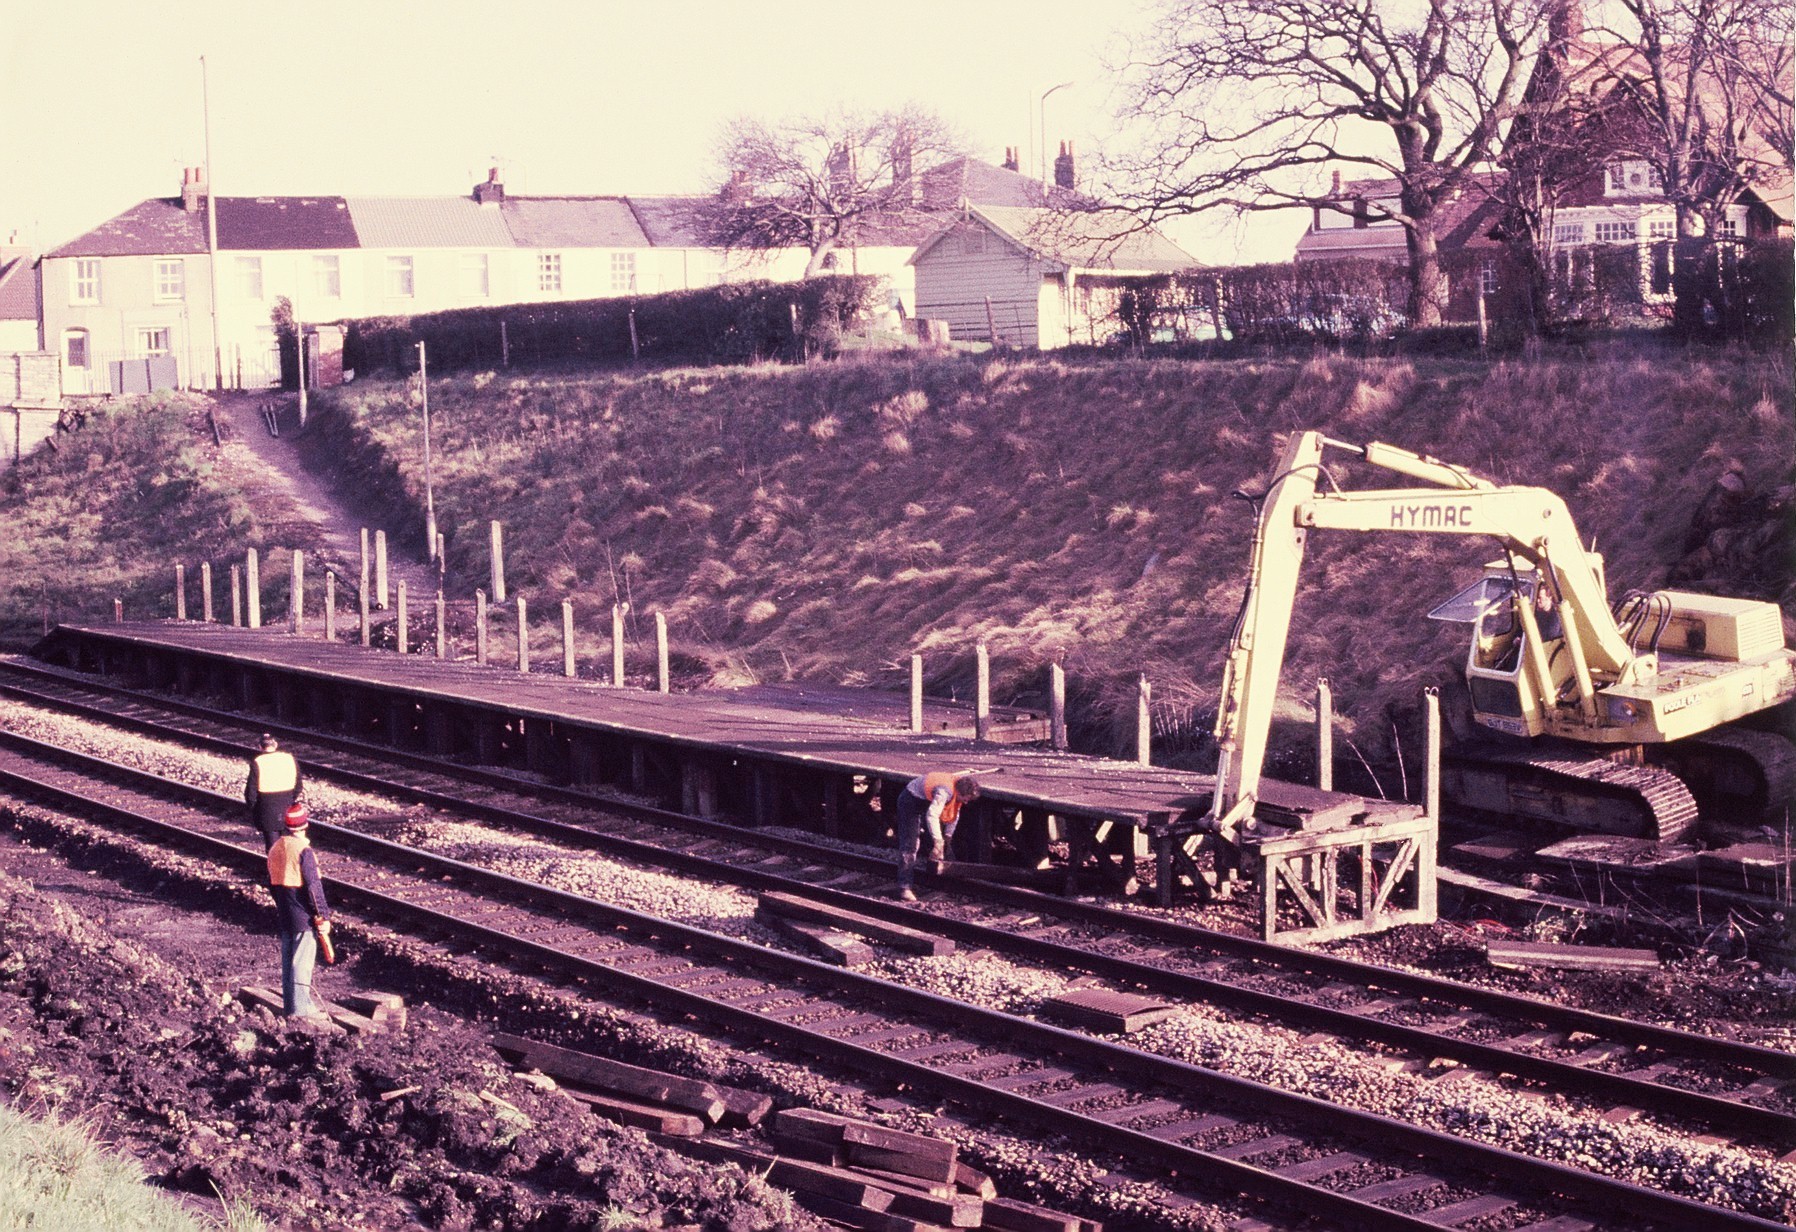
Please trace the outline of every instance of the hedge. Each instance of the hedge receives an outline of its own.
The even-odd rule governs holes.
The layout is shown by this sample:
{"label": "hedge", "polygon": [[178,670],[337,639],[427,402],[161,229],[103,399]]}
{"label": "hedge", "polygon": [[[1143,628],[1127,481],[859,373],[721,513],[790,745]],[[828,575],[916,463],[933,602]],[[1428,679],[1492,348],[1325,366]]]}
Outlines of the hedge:
{"label": "hedge", "polygon": [[779,358],[794,360],[833,349],[843,330],[872,306],[880,280],[869,276],[826,276],[793,283],[749,282],[646,296],[457,309],[405,317],[364,318],[345,321],[344,364],[360,373],[415,371],[418,341],[425,342],[432,370],[489,369],[501,366],[507,348],[510,363],[538,364],[577,360],[627,360],[636,355],[655,362],[726,363]]}

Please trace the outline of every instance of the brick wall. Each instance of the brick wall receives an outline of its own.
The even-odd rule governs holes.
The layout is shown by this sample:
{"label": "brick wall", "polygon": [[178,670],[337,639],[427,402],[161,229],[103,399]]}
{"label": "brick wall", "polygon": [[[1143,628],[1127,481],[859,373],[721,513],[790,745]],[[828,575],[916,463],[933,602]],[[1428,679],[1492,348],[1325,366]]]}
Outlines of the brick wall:
{"label": "brick wall", "polygon": [[61,409],[61,379],[60,357],[52,352],[0,352],[0,470],[9,467],[55,433]]}

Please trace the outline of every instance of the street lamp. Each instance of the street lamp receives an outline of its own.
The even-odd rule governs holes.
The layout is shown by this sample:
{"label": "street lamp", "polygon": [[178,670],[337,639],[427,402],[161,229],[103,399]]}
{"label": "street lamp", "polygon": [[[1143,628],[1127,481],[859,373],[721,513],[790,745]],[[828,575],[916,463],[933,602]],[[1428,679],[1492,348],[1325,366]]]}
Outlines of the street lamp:
{"label": "street lamp", "polygon": [[1070,87],[1075,83],[1067,80],[1052,87],[1041,94],[1038,107],[1040,126],[1040,177],[1045,184],[1047,179],[1045,112],[1045,103],[1048,97],[1060,90]]}

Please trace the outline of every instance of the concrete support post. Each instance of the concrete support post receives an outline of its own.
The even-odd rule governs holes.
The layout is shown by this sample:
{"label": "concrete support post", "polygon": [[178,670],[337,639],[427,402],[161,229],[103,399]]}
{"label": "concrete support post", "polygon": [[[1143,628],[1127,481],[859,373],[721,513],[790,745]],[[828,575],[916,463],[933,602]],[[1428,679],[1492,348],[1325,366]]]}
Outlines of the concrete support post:
{"label": "concrete support post", "polygon": [[1138,680],[1137,733],[1137,763],[1146,766],[1151,764],[1151,685],[1144,672]]}
{"label": "concrete support post", "polygon": [[390,596],[386,534],[385,530],[376,530],[375,535],[375,582],[378,608],[383,611],[388,609]]}
{"label": "concrete support post", "polygon": [[1326,791],[1333,791],[1333,719],[1331,686],[1326,678],[1318,678],[1316,692],[1316,714],[1318,759],[1317,782],[1319,789]]}
{"label": "concrete support post", "polygon": [[1437,688],[1430,687],[1425,690],[1426,725],[1425,807],[1428,818],[1438,826],[1440,816],[1440,804],[1441,786],[1440,763],[1442,736],[1439,692]]}
{"label": "concrete support post", "polygon": [[661,612],[655,612],[655,629],[657,653],[657,688],[660,693],[667,695],[670,691],[670,668],[667,626],[665,614]]}
{"label": "concrete support post", "polygon": [[113,623],[123,623],[123,607],[122,598],[114,598],[113,605]]}
{"label": "concrete support post", "polygon": [[486,591],[476,589],[476,663],[483,666],[487,663],[488,647],[488,601]]}
{"label": "concrete support post", "polygon": [[303,634],[305,622],[305,606],[304,591],[305,559],[303,550],[295,548],[290,558],[289,599],[289,632],[296,635]]}
{"label": "concrete support post", "polygon": [[396,587],[396,645],[399,655],[409,654],[409,620],[407,583],[403,580],[398,580]]}
{"label": "concrete support post", "polygon": [[572,678],[576,676],[574,637],[573,605],[570,600],[563,600],[561,604],[561,617],[563,660],[563,673],[565,677]]}
{"label": "concrete support post", "polygon": [[921,655],[913,653],[910,657],[910,689],[909,730],[913,733],[922,733],[924,726],[923,706],[924,690],[923,660]]}
{"label": "concrete support post", "polygon": [[359,531],[359,549],[360,557],[358,591],[368,591],[371,585],[371,559],[369,529],[363,526]]}
{"label": "concrete support post", "polygon": [[489,520],[490,546],[490,577],[491,589],[494,602],[503,603],[506,598],[502,527],[498,520]]}
{"label": "concrete support post", "polygon": [[215,613],[212,572],[210,561],[201,563],[201,580],[202,620],[207,623],[213,623],[215,619]]}
{"label": "concrete support post", "polygon": [[324,634],[327,641],[334,642],[337,636],[336,621],[336,573],[327,567],[325,577]]}
{"label": "concrete support post", "polygon": [[242,591],[240,569],[239,565],[233,564],[230,567],[230,593],[232,614],[231,621],[233,627],[241,627],[243,623],[242,600]]}
{"label": "concrete support post", "polygon": [[174,591],[175,605],[175,618],[178,622],[187,620],[186,599],[186,587],[185,568],[184,564],[178,563],[174,566],[175,574],[175,586]]}
{"label": "concrete support post", "polygon": [[1066,689],[1064,668],[1058,662],[1050,665],[1049,691],[1050,695],[1050,744],[1053,751],[1065,751],[1068,745],[1066,721]]}
{"label": "concrete support post", "polygon": [[438,590],[435,597],[435,643],[436,657],[440,660],[447,658],[446,613],[446,606],[443,592]]}
{"label": "concrete support post", "polygon": [[261,627],[259,560],[257,549],[249,548],[246,555],[245,580],[248,627],[253,629]]}
{"label": "concrete support post", "polygon": [[980,642],[976,647],[975,733],[975,741],[986,742],[990,736],[990,665],[988,647]]}
{"label": "concrete support post", "polygon": [[515,597],[517,624],[517,668],[520,673],[527,674],[530,668],[529,633],[527,619],[527,608],[525,596],[519,595]]}
{"label": "concrete support post", "polygon": [[370,587],[365,577],[358,590],[359,638],[361,646],[371,646],[371,615],[370,608],[371,602]]}
{"label": "concrete support post", "polygon": [[615,602],[612,609],[612,643],[611,647],[612,669],[611,684],[615,687],[622,687],[625,679],[624,632],[624,606]]}

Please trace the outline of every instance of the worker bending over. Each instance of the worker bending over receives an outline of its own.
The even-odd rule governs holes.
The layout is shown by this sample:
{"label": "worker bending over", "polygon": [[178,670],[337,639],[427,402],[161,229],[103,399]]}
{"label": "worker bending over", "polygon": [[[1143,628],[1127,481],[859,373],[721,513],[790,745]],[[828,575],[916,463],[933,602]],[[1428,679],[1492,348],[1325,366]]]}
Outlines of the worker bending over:
{"label": "worker bending over", "polygon": [[300,766],[292,755],[280,750],[274,735],[265,733],[260,736],[260,752],[251,759],[245,791],[245,800],[251,811],[253,822],[264,836],[265,846],[271,847],[285,832],[284,818],[288,809],[298,802],[301,786]]}
{"label": "worker bending over", "polygon": [[899,793],[896,824],[898,851],[898,897],[903,901],[915,901],[914,876],[923,832],[926,827],[929,838],[929,860],[936,861],[943,859],[963,805],[979,797],[979,787],[975,778],[969,773],[930,772],[914,779]]}

